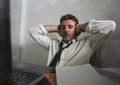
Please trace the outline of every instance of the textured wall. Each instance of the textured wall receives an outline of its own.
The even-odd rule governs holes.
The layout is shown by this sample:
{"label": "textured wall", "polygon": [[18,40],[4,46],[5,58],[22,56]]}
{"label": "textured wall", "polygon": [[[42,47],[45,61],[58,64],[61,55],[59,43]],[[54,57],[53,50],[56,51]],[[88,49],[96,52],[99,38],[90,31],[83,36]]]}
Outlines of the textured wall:
{"label": "textured wall", "polygon": [[[17,32],[19,31],[20,31],[20,47],[21,53],[20,51],[19,56],[21,56],[21,60],[23,61],[30,62],[37,64],[41,64],[45,65],[47,60],[47,51],[44,49],[33,40],[29,35],[28,31],[31,27],[35,26],[40,23],[45,24],[59,24],[59,18],[63,15],[67,13],[71,13],[75,15],[79,19],[80,23],[83,23],[88,21],[91,19],[111,19],[116,21],[117,23],[117,30],[113,33],[111,35],[107,40],[103,48],[102,57],[102,65],[106,66],[107,65],[111,66],[116,65],[120,65],[119,61],[120,59],[120,53],[119,46],[120,48],[119,39],[120,34],[119,36],[120,31],[119,26],[120,4],[120,0],[71,0],[73,1],[65,0],[33,0],[26,0],[22,1],[22,11],[22,12],[20,28],[18,28],[18,31],[17,30],[13,30],[13,32]],[[18,24],[19,22],[12,21],[14,24],[12,30],[13,29],[17,29],[14,25]],[[59,36],[54,37],[53,36],[57,34],[52,34],[48,35],[54,38],[59,38]],[[14,39],[19,39],[13,35],[13,43],[17,41]],[[17,11],[15,12],[20,12],[21,10],[19,11],[16,10],[20,7],[16,8],[12,8]],[[18,14],[13,13],[13,15],[17,16]],[[17,3],[18,5],[18,2],[14,2],[12,3]],[[18,36],[18,34],[16,33],[16,36]]]}

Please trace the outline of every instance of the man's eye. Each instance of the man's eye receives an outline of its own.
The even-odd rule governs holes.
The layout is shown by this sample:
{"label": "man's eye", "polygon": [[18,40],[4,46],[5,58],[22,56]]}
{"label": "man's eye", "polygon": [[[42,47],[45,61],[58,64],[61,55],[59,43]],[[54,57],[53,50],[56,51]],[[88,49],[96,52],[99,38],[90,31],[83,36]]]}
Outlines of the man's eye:
{"label": "man's eye", "polygon": [[71,25],[67,26],[70,28],[73,28],[73,26]]}

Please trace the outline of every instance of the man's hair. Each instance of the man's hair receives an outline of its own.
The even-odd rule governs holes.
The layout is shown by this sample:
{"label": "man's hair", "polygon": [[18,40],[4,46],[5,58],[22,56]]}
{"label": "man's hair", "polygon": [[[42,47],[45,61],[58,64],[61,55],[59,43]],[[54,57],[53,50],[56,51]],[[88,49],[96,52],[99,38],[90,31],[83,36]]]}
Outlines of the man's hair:
{"label": "man's hair", "polygon": [[63,15],[60,20],[60,23],[65,20],[69,20],[68,19],[75,21],[75,24],[78,24],[80,22],[78,20],[74,15],[70,14],[65,14],[67,15]]}

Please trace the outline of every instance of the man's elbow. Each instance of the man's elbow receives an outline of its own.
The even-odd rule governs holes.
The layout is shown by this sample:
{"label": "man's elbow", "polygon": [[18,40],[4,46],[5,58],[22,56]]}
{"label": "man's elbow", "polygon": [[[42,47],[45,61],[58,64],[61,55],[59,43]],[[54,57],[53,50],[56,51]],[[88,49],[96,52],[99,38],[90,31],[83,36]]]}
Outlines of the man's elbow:
{"label": "man's elbow", "polygon": [[29,30],[29,34],[32,38],[33,37],[35,33],[34,32],[33,28],[30,28]]}
{"label": "man's elbow", "polygon": [[109,23],[112,31],[115,31],[116,27],[116,25],[115,21],[110,21],[110,23]]}

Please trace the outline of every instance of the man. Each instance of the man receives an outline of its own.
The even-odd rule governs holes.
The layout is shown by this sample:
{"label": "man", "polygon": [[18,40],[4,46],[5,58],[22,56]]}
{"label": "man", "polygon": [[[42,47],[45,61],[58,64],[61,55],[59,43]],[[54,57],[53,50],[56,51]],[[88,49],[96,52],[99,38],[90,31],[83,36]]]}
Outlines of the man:
{"label": "man", "polygon": [[[48,58],[48,60],[47,65],[50,66],[56,67],[57,66],[72,66],[84,64],[89,63],[89,60],[92,54],[98,47],[101,43],[106,35],[115,30],[116,25],[114,21],[108,20],[92,20],[88,22],[83,24],[79,24],[78,20],[74,15],[70,14],[65,14],[67,15],[62,16],[60,20],[60,24],[58,25],[41,25],[41,24],[36,27],[31,29],[30,32],[33,38],[44,47],[49,51]],[[62,40],[60,41],[56,39],[53,39],[45,35],[48,33],[54,33],[52,32],[57,32],[62,38]],[[58,52],[60,48],[63,48],[64,48],[62,51],[60,54],[60,57],[58,58],[57,63],[51,64],[56,56],[55,56],[57,52]],[[81,32],[86,32],[92,34],[90,35],[79,40],[78,41],[77,36],[81,34]],[[62,46],[60,47],[60,46],[62,42]],[[66,47],[65,49],[64,47]]]}

